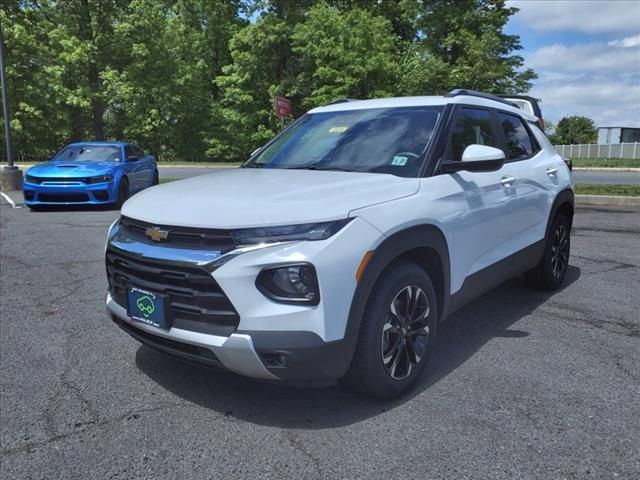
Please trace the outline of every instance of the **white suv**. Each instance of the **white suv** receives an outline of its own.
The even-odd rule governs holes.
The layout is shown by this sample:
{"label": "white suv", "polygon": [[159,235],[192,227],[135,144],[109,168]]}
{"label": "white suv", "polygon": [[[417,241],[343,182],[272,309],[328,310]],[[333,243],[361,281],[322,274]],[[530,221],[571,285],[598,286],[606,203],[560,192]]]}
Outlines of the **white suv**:
{"label": "white suv", "polygon": [[226,170],[148,189],[127,201],[107,236],[106,259],[109,287],[106,304],[114,322],[142,343],[182,358],[251,377],[302,385],[325,385],[342,379],[361,391],[380,398],[400,395],[417,382],[433,349],[438,324],[462,305],[511,277],[523,273],[535,286],[558,289],[567,272],[574,201],[570,171],[536,124],[537,119],[498,97],[470,91],[453,91],[449,95],[336,102],[310,111],[256,152],[241,168]]}

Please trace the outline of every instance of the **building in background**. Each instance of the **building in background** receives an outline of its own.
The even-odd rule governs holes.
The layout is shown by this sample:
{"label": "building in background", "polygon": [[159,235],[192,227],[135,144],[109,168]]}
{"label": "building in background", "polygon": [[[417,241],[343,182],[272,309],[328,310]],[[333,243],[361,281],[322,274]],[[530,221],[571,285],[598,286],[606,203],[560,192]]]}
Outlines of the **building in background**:
{"label": "building in background", "polygon": [[640,142],[640,128],[622,127],[599,127],[598,129],[597,144],[605,145],[610,144],[631,143]]}

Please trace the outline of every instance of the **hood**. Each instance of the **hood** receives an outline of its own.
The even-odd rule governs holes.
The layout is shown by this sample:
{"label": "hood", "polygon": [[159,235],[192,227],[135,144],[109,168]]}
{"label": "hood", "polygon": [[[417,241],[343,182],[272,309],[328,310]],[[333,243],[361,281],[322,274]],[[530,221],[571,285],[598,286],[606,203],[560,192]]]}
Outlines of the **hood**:
{"label": "hood", "polygon": [[402,178],[387,174],[325,171],[238,168],[203,175],[150,188],[136,195],[126,202],[122,209],[122,215],[161,225],[176,225],[209,228],[235,228],[308,223],[334,220],[347,217],[352,210],[416,194],[419,188],[419,181],[415,178]]}
{"label": "hood", "polygon": [[115,162],[49,162],[29,168],[26,174],[37,177],[70,178],[84,177],[105,174],[109,173],[111,169],[118,164]]}

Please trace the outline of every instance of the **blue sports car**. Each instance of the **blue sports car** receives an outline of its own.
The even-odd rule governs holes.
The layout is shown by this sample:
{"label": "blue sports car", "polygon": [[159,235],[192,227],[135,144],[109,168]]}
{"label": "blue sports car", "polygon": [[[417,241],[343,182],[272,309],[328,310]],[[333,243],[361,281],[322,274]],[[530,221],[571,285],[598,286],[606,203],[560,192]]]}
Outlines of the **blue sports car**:
{"label": "blue sports car", "polygon": [[160,183],[155,157],[146,154],[138,145],[120,142],[85,142],[69,144],[57,153],[49,162],[32,167],[26,173],[23,185],[25,204],[31,208],[48,205],[68,205],[85,204],[92,205],[113,204],[120,206],[132,194],[145,188]]}

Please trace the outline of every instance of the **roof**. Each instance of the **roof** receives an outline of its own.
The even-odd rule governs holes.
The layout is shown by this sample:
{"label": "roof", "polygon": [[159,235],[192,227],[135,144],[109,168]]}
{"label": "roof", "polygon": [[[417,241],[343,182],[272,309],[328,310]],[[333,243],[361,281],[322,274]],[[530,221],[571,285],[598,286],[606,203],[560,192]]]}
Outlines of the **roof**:
{"label": "roof", "polygon": [[86,142],[74,142],[69,144],[69,146],[78,146],[87,145],[102,146],[106,146],[121,147],[128,144],[128,142],[122,142],[100,141],[88,141]]}
{"label": "roof", "polygon": [[504,103],[479,97],[467,95],[458,95],[454,97],[432,96],[401,97],[351,101],[321,106],[309,111],[309,113],[319,113],[360,110],[378,108],[393,108],[427,106],[443,106],[449,104],[467,104],[487,107],[498,108],[505,111],[510,111],[521,116],[527,120],[534,122],[538,120],[536,117],[514,106],[510,106]]}

